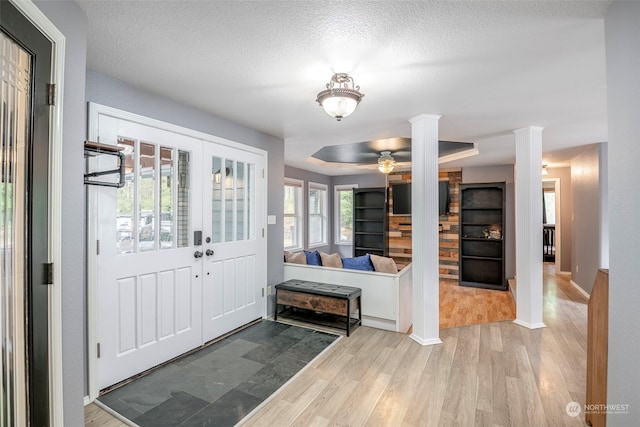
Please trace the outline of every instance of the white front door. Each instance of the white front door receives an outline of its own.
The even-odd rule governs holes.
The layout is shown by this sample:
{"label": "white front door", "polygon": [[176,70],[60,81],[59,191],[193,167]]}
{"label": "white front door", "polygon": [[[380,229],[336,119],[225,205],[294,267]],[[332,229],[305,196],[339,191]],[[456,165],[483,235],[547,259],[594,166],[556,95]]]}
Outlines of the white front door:
{"label": "white front door", "polygon": [[[201,228],[201,210],[200,197],[193,196],[202,192],[201,180],[194,178],[201,174],[202,144],[164,130],[100,114],[98,125],[101,143],[118,144],[126,148],[126,185],[121,189],[106,188],[98,190],[97,208],[99,251],[97,259],[98,293],[99,388],[104,388],[161,363],[201,344],[202,327],[200,298],[202,285],[201,260],[194,258],[193,234],[191,230]],[[96,158],[97,163],[110,161]],[[95,167],[109,168],[103,164]]]}
{"label": "white front door", "polygon": [[[97,277],[97,329],[99,348],[97,384],[101,390],[199,346],[208,341],[262,316],[261,290],[266,280],[263,229],[265,185],[263,177],[264,155],[211,142],[166,129],[152,121],[146,124],[107,114],[99,114],[97,121],[99,142],[123,146],[126,150],[126,185],[119,189],[96,187],[93,217],[97,218],[96,235],[99,242],[95,266]],[[113,168],[108,159],[91,160],[101,169]]]}
{"label": "white front door", "polygon": [[264,157],[234,148],[207,145],[204,150],[203,181],[205,188],[203,199],[204,211],[205,249],[203,294],[204,342],[210,340],[260,317],[262,312],[261,297],[265,271],[265,257],[261,255],[264,242],[263,233],[263,215],[255,215],[264,204]]}

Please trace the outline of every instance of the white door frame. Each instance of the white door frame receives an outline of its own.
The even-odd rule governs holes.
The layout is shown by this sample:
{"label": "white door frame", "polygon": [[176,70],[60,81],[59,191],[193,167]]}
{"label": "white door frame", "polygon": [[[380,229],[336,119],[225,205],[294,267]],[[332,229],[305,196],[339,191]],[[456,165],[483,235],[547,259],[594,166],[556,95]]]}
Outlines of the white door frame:
{"label": "white door frame", "polygon": [[[98,305],[97,296],[97,262],[96,249],[97,222],[96,189],[89,186],[88,202],[88,222],[87,263],[88,287],[87,292],[88,314],[88,339],[89,393],[87,401],[91,402],[98,397],[97,371],[98,367],[97,358],[98,327],[97,310]],[[89,103],[89,123],[88,136],[91,141],[98,141],[98,115],[106,115],[116,118],[154,127],[200,140],[250,152],[264,156],[265,162],[265,175],[264,186],[261,190],[267,195],[268,185],[267,181],[268,153],[264,150],[253,147],[201,132],[96,103]],[[265,215],[264,228],[265,235],[262,239],[261,250],[261,255],[267,257],[266,215],[267,209],[267,197],[265,197],[262,211]],[[263,297],[262,306],[262,317],[266,319],[267,307],[267,299]],[[265,288],[267,284],[267,267],[263,272],[261,281]],[[255,191],[261,191],[257,187]]]}
{"label": "white door frame", "polygon": [[560,178],[543,178],[543,182],[554,182],[555,202],[556,219],[555,230],[556,237],[555,244],[555,265],[556,273],[561,273],[561,248],[562,244],[561,231],[562,216],[561,209]]}
{"label": "white door frame", "polygon": [[64,417],[62,343],[62,292],[61,288],[62,244],[62,194],[63,140],[64,71],[65,53],[65,37],[55,26],[37,7],[31,0],[9,0],[30,22],[52,42],[51,82],[56,84],[56,104],[51,107],[50,116],[49,167],[49,249],[49,261],[57,267],[53,269],[53,285],[49,287],[49,341],[50,387],[49,394],[51,402],[50,417],[52,425],[64,426]]}

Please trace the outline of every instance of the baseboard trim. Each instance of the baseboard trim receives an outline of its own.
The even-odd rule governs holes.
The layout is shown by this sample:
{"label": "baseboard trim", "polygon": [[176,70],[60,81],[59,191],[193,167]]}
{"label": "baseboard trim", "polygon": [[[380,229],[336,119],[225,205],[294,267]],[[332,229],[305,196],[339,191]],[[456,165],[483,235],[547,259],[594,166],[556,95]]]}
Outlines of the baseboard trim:
{"label": "baseboard trim", "polygon": [[88,395],[86,396],[84,396],[84,406],[86,406],[93,402],[92,401]]}
{"label": "baseboard trim", "polygon": [[571,272],[569,271],[560,271],[555,274],[566,275],[571,275]]}
{"label": "baseboard trim", "polygon": [[530,329],[536,329],[545,328],[546,326],[545,324],[541,322],[539,323],[535,323],[531,324],[518,319],[517,319],[513,321],[514,323],[527,328]]}
{"label": "baseboard trim", "polygon": [[580,293],[585,297],[588,299],[590,298],[590,294],[587,292],[585,290],[572,280],[570,280],[570,284]]}
{"label": "baseboard trim", "polygon": [[410,338],[418,343],[423,346],[433,345],[442,344],[442,341],[438,338],[423,339],[418,336],[414,334],[410,334]]}

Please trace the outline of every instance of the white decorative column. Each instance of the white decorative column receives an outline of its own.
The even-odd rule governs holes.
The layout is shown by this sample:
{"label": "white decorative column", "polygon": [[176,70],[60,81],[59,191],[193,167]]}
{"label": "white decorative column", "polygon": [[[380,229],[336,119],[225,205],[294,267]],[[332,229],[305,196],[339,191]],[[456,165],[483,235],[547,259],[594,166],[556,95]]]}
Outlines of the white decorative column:
{"label": "white decorative column", "polygon": [[412,245],[413,315],[413,330],[411,338],[422,345],[430,345],[443,343],[439,338],[439,284],[438,185],[438,121],[441,116],[424,114],[411,119],[412,130]]}
{"label": "white decorative column", "polygon": [[515,323],[532,329],[545,327],[543,320],[543,286],[542,199],[542,178],[541,174],[542,158],[542,127],[530,126],[515,131],[516,155],[515,179],[516,221],[516,318]]}

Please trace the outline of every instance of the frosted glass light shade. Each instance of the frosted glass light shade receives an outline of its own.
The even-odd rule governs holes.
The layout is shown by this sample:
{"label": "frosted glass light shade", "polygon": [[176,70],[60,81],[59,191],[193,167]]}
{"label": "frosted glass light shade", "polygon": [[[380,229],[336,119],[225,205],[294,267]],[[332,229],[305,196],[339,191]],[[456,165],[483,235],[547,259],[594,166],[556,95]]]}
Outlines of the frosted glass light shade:
{"label": "frosted glass light shade", "polygon": [[348,116],[353,113],[360,101],[364,95],[359,90],[359,86],[355,86],[352,78],[347,73],[335,73],[326,85],[326,89],[318,93],[316,100],[328,115],[335,118],[339,121],[343,118]]}
{"label": "frosted glass light shade", "polygon": [[326,97],[321,104],[325,112],[331,116],[339,120],[343,118],[348,116],[354,112],[358,104],[358,102],[352,98],[343,96],[335,96],[333,97]]}

